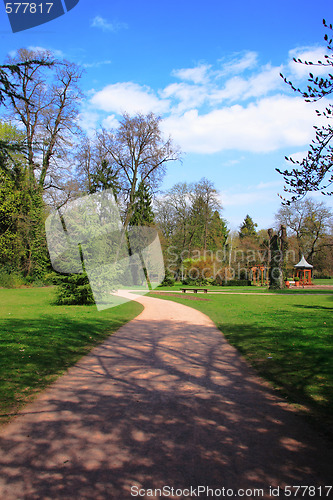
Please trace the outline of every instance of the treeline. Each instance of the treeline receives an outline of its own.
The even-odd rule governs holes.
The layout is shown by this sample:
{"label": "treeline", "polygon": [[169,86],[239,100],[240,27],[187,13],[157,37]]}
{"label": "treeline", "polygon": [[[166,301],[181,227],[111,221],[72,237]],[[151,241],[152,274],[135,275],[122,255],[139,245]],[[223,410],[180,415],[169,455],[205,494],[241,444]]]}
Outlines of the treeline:
{"label": "treeline", "polygon": [[78,197],[107,189],[112,189],[119,205],[124,226],[153,223],[153,216],[151,206],[152,198],[163,178],[167,163],[180,159],[180,152],[169,139],[164,140],[160,130],[160,118],[152,114],[131,117],[125,113],[114,130],[98,130],[93,137],[86,137],[80,127],[80,107],[83,96],[79,86],[82,71],[76,65],[67,61],[57,61],[46,51],[32,51],[21,49],[0,68],[0,102],[3,111],[0,126],[0,264],[2,272],[11,273],[19,272],[27,281],[41,278],[50,268],[45,239],[44,222],[50,210],[55,209],[61,213],[71,201]]}
{"label": "treeline", "polygon": [[[0,104],[2,113],[0,123],[0,272],[3,282],[9,276],[29,282],[44,279],[51,269],[46,243],[44,223],[51,210],[58,210],[61,215],[70,202],[81,196],[112,189],[119,206],[124,227],[143,225],[153,226],[158,229],[163,249],[167,274],[180,279],[187,279],[192,268],[200,269],[200,277],[212,279],[220,268],[228,280],[233,277],[244,278],[246,270],[255,265],[268,263],[268,230],[258,230],[257,225],[248,214],[237,231],[230,231],[223,214],[221,201],[213,182],[204,178],[196,182],[176,184],[162,194],[159,189],[168,165],[181,159],[181,153],[170,138],[164,139],[160,129],[161,119],[153,114],[130,116],[124,113],[117,127],[111,130],[99,129],[91,136],[86,136],[80,127],[80,107],[84,97],[80,89],[81,69],[71,62],[55,60],[50,52],[21,49],[0,68]],[[290,257],[290,266],[303,254],[319,273],[333,275],[332,226],[332,213],[324,204],[310,199],[296,202],[281,208],[276,216],[276,224],[287,226],[289,257],[294,252],[294,260]]]}

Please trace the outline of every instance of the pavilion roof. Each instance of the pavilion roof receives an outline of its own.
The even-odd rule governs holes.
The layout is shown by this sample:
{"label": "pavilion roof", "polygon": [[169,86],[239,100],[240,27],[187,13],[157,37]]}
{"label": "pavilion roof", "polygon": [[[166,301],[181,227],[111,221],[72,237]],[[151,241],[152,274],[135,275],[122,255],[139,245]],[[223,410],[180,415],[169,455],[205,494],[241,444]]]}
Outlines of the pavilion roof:
{"label": "pavilion roof", "polygon": [[298,268],[312,269],[313,267],[312,265],[307,262],[303,254],[302,257],[298,264],[297,264],[293,267]]}

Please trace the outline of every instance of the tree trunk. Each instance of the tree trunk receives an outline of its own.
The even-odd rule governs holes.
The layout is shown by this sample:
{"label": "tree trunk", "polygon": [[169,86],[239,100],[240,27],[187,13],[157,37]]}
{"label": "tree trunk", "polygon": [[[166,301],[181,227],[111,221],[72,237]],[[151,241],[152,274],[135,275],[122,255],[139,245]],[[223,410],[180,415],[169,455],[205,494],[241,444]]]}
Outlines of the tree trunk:
{"label": "tree trunk", "polygon": [[281,289],[285,288],[284,278],[283,274],[284,268],[284,260],[286,248],[286,231],[285,226],[281,225],[279,233],[274,235],[272,229],[268,229],[269,241],[269,289]]}

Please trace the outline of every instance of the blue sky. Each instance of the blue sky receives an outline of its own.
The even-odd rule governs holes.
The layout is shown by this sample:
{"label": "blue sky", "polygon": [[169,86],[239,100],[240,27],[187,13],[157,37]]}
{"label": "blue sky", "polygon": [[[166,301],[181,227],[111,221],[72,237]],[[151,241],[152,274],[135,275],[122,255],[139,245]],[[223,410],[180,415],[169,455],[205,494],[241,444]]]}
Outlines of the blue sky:
{"label": "blue sky", "polygon": [[[238,228],[248,212],[262,229],[271,226],[280,203],[277,193],[283,193],[283,180],[274,168],[285,168],[285,154],[301,158],[313,136],[313,127],[317,119],[314,110],[325,103],[308,104],[290,90],[279,76],[281,71],[301,87],[306,84],[307,69],[292,62],[294,56],[316,60],[325,54],[323,19],[333,22],[332,0],[323,0],[316,5],[308,0],[280,0],[274,3],[260,0],[229,2],[222,0],[189,0],[161,2],[154,1],[96,0],[80,0],[79,4],[67,14],[39,27],[13,34],[4,9],[0,4],[0,62],[4,62],[6,55],[22,47],[41,47],[54,51],[57,56],[81,64],[85,70],[81,85],[87,96],[82,106],[80,124],[90,133],[98,126],[113,127],[123,111],[131,113],[152,111],[163,117],[163,131],[171,136],[184,152],[183,164],[170,165],[162,187],[166,190],[178,181],[199,181],[203,176],[213,181],[221,196],[225,217],[232,228]],[[317,198],[332,206],[332,198]]]}

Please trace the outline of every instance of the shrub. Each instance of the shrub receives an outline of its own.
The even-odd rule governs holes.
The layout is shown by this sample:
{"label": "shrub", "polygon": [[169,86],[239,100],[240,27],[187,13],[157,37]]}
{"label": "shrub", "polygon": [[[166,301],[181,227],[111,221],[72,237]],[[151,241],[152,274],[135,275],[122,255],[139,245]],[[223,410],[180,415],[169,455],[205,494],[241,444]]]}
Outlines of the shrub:
{"label": "shrub", "polygon": [[222,282],[222,286],[251,286],[251,280],[230,280]]}
{"label": "shrub", "polygon": [[15,271],[11,271],[3,269],[1,269],[0,272],[0,287],[5,288],[17,288],[23,285],[24,285],[24,280],[23,276],[19,273]]}
{"label": "shrub", "polygon": [[189,277],[187,277],[182,280],[182,284],[184,285],[191,286],[203,286],[212,285],[212,280],[208,278],[203,278],[193,279]]}
{"label": "shrub", "polygon": [[165,277],[164,279],[159,286],[170,286],[170,287],[174,286],[175,282],[175,279],[172,274],[167,268],[165,271]]}
{"label": "shrub", "polygon": [[55,303],[58,305],[90,305],[95,303],[93,295],[86,272],[81,274],[61,275],[57,275],[54,279],[55,284],[58,286]]}

